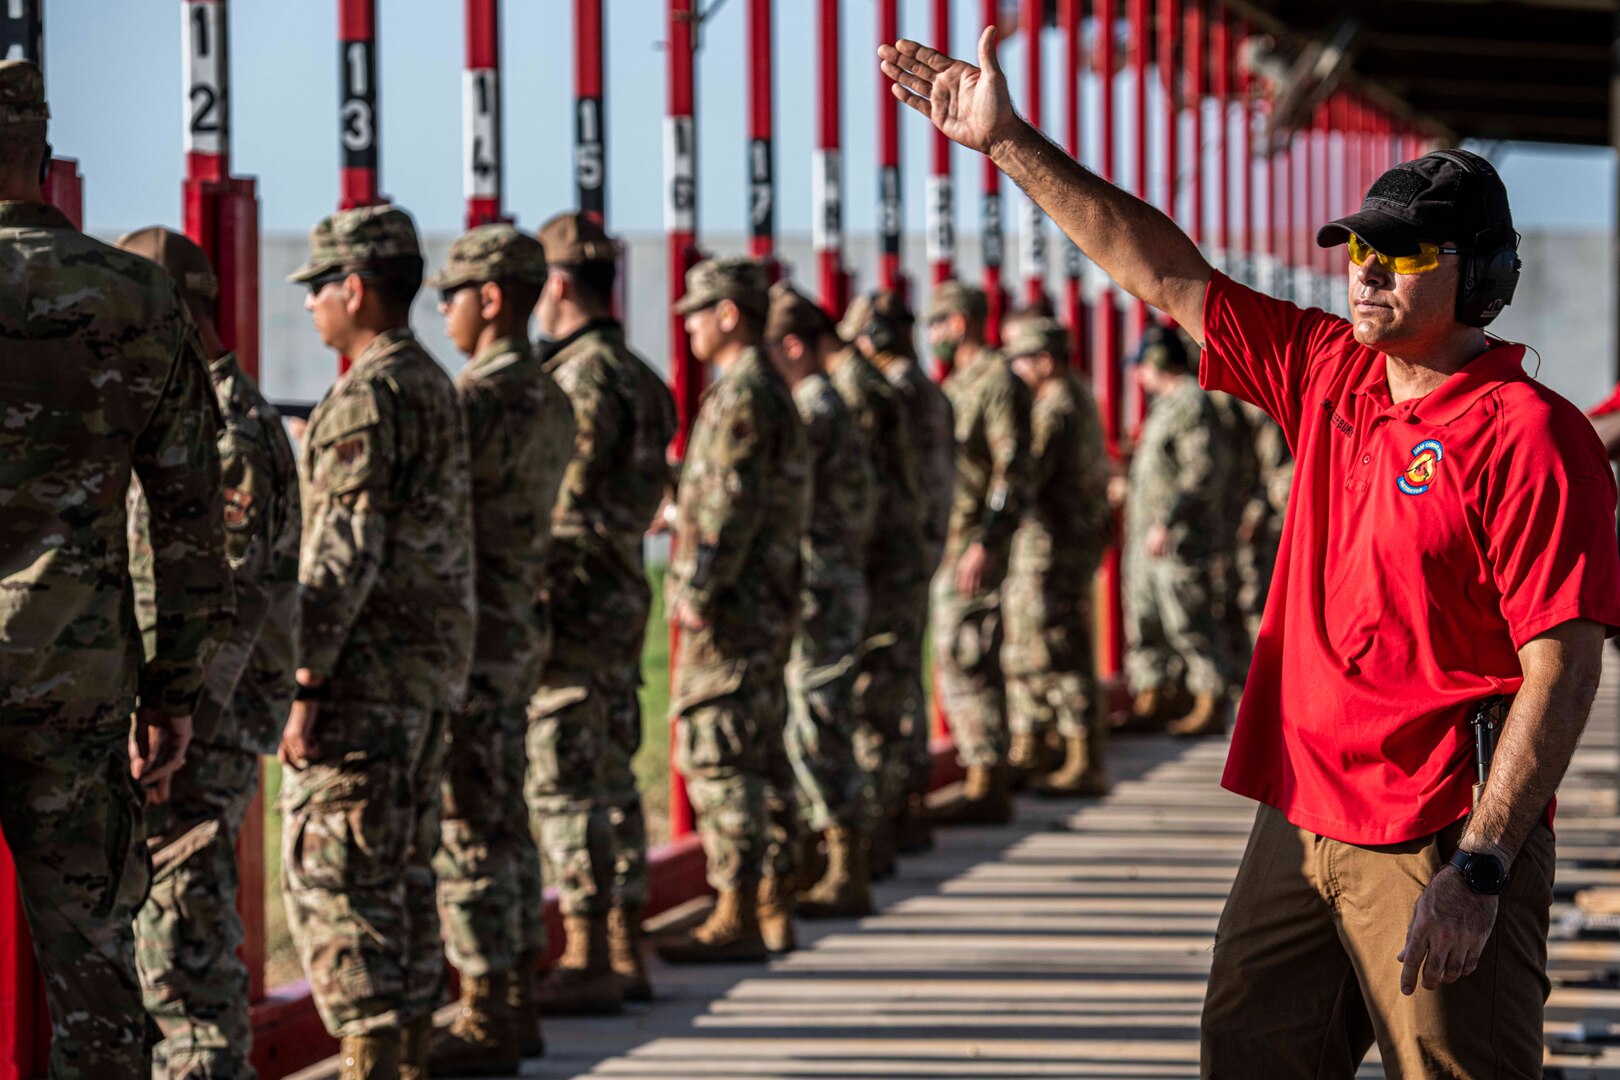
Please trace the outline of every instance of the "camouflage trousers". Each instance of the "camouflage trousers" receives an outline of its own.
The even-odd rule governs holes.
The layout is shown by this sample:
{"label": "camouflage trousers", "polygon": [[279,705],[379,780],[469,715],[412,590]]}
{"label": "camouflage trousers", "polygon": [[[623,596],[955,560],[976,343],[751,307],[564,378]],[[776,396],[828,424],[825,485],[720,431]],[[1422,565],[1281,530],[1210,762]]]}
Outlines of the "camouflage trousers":
{"label": "camouflage trousers", "polygon": [[1225,658],[1224,668],[1231,680],[1241,684],[1251,659],[1251,642],[1240,600],[1243,582],[1238,568],[1240,553],[1235,542],[1232,547],[1214,554],[1209,558],[1210,578],[1215,620],[1218,630],[1217,645],[1223,650]]}
{"label": "camouflage trousers", "polygon": [[886,572],[869,574],[871,594],[865,641],[855,688],[855,706],[857,723],[856,756],[864,775],[868,810],[874,819],[897,810],[912,787],[920,730],[925,756],[928,728],[926,697],[923,688],[923,650],[928,607],[928,580],[917,573]]}
{"label": "camouflage trousers", "polygon": [[9,846],[51,1014],[52,1040],[48,1069],[53,1080],[145,1080],[149,1073],[148,1030],[135,963],[133,921],[147,890],[149,877],[140,794],[129,775],[127,714],[87,727],[50,726],[48,715],[39,726],[0,724],[0,828]]}
{"label": "camouflage trousers", "polygon": [[801,624],[787,668],[788,712],[785,747],[793,771],[799,816],[807,828],[820,833],[835,825],[855,826],[865,815],[864,795],[866,780],[855,758],[856,709],[855,696],[862,631],[867,616],[865,583],[858,569],[843,579],[805,588]]}
{"label": "camouflage trousers", "polygon": [[696,633],[681,635],[678,692],[670,714],[678,725],[675,764],[684,777],[707,861],[707,881],[717,890],[752,890],[763,876],[792,874],[797,828],[793,772],[785,750],[785,692],[783,662],[768,655],[717,661],[712,648],[702,650],[709,663],[690,664]]}
{"label": "camouflage trousers", "polygon": [[1005,710],[1004,682],[1000,659],[1003,635],[1000,589],[985,590],[970,596],[961,595],[956,588],[954,563],[947,562],[935,576],[932,589],[932,626],[936,683],[960,759],[969,767],[993,767],[1005,761],[1010,742]]}
{"label": "camouflage trousers", "polygon": [[521,865],[526,857],[533,862],[538,877],[538,855],[530,831],[525,800],[527,705],[521,703],[467,709],[452,718],[442,784],[440,846],[432,864],[437,878],[439,915],[447,956],[462,975],[477,977],[514,970],[527,944],[524,939],[525,900],[521,890]]}
{"label": "camouflage trousers", "polygon": [[184,766],[173,780],[169,802],[147,808],[148,845],[153,867],[151,890],[136,920],[136,959],[147,1011],[163,1035],[154,1051],[153,1080],[205,1077],[215,1080],[251,1080],[256,1074],[249,1061],[253,1032],[248,1008],[249,974],[236,952],[244,937],[236,905],[238,878],[235,842],[260,781],[259,755],[238,748],[192,743]]}
{"label": "camouflage trousers", "polygon": [[643,736],[642,715],[639,697],[640,665],[639,656],[620,668],[611,685],[608,709],[607,737],[600,757],[602,797],[607,807],[613,842],[613,899],[615,906],[634,909],[644,908],[648,901],[647,860],[647,835],[640,790],[632,762],[641,745]]}
{"label": "camouflage trousers", "polygon": [[341,1037],[401,1027],[434,1010],[442,994],[443,956],[432,862],[440,840],[440,792],[445,756],[445,714],[403,706],[332,701],[323,705],[315,723],[322,759],[285,773],[280,799],[283,815],[283,885],[290,929],[327,1031]]}
{"label": "camouflage trousers", "polygon": [[613,831],[600,777],[601,759],[608,741],[609,691],[595,674],[553,665],[548,669],[538,692],[529,702],[527,739],[529,767],[526,795],[548,880],[557,888],[561,910],[566,915],[606,915],[613,903]]}
{"label": "camouflage trousers", "polygon": [[1065,738],[1088,733],[1096,726],[1087,724],[1096,697],[1091,624],[1091,594],[1095,567],[1049,568],[1021,567],[1017,559],[1004,585],[1005,637],[1001,657],[1006,686],[1009,730],[1015,734],[1038,734],[1054,730]]}
{"label": "camouflage trousers", "polygon": [[1224,694],[1229,686],[1228,663],[1213,605],[1208,562],[1170,557],[1150,558],[1137,546],[1126,560],[1124,599],[1127,636],[1126,673],[1131,691],[1137,693],[1183,680],[1192,694]]}

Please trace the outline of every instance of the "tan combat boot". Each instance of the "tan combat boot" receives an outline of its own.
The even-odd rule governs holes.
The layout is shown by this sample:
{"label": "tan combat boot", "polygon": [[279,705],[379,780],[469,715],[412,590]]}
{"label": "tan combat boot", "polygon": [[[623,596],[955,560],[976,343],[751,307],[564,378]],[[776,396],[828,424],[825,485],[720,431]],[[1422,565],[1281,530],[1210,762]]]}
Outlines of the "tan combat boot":
{"label": "tan combat boot", "polygon": [[770,875],[761,880],[757,896],[757,920],[761,936],[768,951],[774,954],[784,954],[796,949],[796,935],[793,920],[793,903],[790,880],[776,875]]}
{"label": "tan combat boot", "polygon": [[641,907],[615,906],[610,913],[608,927],[609,933],[610,962],[621,983],[622,995],[625,1001],[648,1002],[653,1000],[653,994],[644,964],[642,941],[642,928],[643,911]]}
{"label": "tan combat boot", "polygon": [[724,890],[719,894],[715,908],[706,922],[679,939],[658,945],[657,952],[668,963],[721,963],[766,960],[769,954],[761,934],[757,910],[757,886],[750,883],[738,890]]}
{"label": "tan combat boot", "polygon": [[401,1042],[399,1076],[400,1080],[430,1080],[429,1052],[434,1033],[433,1018],[430,1014],[413,1020],[401,1029]]}
{"label": "tan combat boot", "polygon": [[619,979],[613,971],[609,955],[607,915],[589,916],[570,915],[565,917],[566,950],[558,965],[537,987],[536,1004],[543,1013],[554,1015],[597,1015],[619,1013],[622,1009],[623,997]]}
{"label": "tan combat boot", "polygon": [[969,766],[961,797],[935,816],[935,822],[942,824],[1005,824],[1013,819],[1015,808],[1005,766]]}
{"label": "tan combat boot", "polygon": [[847,827],[834,825],[827,830],[828,865],[826,874],[816,886],[798,897],[797,911],[800,916],[812,919],[850,917],[870,915],[874,910],[869,880],[866,840],[860,833]]}
{"label": "tan combat boot", "polygon": [[924,796],[918,793],[907,794],[906,801],[896,822],[896,849],[901,854],[916,854],[932,850],[934,843],[931,826],[932,817]]}
{"label": "tan combat boot", "polygon": [[402,1032],[398,1029],[385,1029],[358,1036],[346,1036],[342,1038],[340,1048],[340,1069],[339,1080],[396,1080],[400,1074]]}
{"label": "tan combat boot", "polygon": [[1191,711],[1181,718],[1169,724],[1167,730],[1174,736],[1186,738],[1224,735],[1227,729],[1226,714],[1229,707],[1224,697],[1213,693],[1201,693],[1196,696]]}
{"label": "tan combat boot", "polygon": [[507,998],[512,1023],[518,1042],[520,1054],[524,1059],[542,1057],[545,1053],[545,1043],[542,1031],[541,1012],[536,1003],[535,985],[540,958],[535,951],[530,950],[522,953],[508,983]]}
{"label": "tan combat boot", "polygon": [[1130,710],[1123,721],[1117,726],[1117,730],[1129,732],[1151,731],[1160,729],[1164,718],[1165,697],[1160,688],[1154,687],[1139,692],[1134,696]]}
{"label": "tan combat boot", "polygon": [[1111,787],[1103,760],[1100,742],[1090,731],[1069,735],[1066,741],[1067,752],[1063,765],[1037,784],[1037,791],[1043,795],[1093,797],[1107,795]]}
{"label": "tan combat boot", "polygon": [[432,1037],[426,1061],[429,1076],[433,1078],[499,1076],[517,1072],[521,1057],[508,994],[511,973],[492,973],[485,976],[461,976],[461,1010],[449,1028]]}

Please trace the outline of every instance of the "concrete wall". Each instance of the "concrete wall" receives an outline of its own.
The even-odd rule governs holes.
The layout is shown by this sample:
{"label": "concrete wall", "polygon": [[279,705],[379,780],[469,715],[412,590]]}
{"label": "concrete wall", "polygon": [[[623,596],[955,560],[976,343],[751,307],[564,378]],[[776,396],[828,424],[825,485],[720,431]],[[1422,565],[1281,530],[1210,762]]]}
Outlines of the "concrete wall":
{"label": "concrete wall", "polygon": [[[1615,382],[1615,316],[1612,248],[1609,236],[1594,232],[1538,232],[1525,234],[1522,249],[1526,268],[1515,302],[1493,328],[1501,336],[1533,345],[1543,357],[1539,378],[1583,408],[1606,396]],[[262,381],[272,399],[314,401],[326,390],[336,370],[334,356],[321,346],[302,307],[305,288],[283,283],[284,276],[303,261],[306,245],[303,236],[275,235],[266,238],[264,261],[265,342]],[[667,372],[666,246],[660,234],[628,236],[627,310],[631,343]],[[425,290],[414,312],[414,324],[426,344],[448,368],[462,363],[443,335],[435,295]],[[815,264],[807,236],[785,238],[780,256],[809,292],[815,289]],[[861,239],[849,242],[847,258],[858,274],[857,287],[870,287],[876,259],[873,242]],[[922,297],[928,280],[921,237],[907,240],[908,267]],[[739,234],[705,238],[710,249],[725,254],[745,250],[745,239]],[[964,273],[975,278],[979,272],[976,237],[965,237],[961,264]],[[432,236],[427,239],[429,267],[440,265],[452,236]],[[1526,370],[1536,370],[1532,355]]]}

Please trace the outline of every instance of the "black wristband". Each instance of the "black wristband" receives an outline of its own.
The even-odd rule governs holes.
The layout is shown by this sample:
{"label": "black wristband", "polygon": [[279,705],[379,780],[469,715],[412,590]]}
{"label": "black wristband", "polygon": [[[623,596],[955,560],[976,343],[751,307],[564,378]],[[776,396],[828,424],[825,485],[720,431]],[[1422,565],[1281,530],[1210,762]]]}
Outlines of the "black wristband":
{"label": "black wristband", "polygon": [[324,681],[321,685],[313,686],[300,683],[296,685],[293,700],[297,702],[311,701],[318,702],[323,702],[329,699],[330,693],[328,685]]}

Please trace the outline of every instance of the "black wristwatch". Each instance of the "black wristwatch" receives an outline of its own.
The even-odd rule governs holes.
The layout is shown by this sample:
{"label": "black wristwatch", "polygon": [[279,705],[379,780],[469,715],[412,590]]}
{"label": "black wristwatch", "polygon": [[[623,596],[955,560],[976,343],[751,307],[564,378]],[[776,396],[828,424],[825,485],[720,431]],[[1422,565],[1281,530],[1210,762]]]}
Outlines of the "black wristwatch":
{"label": "black wristwatch", "polygon": [[1485,853],[1472,853],[1459,848],[1451,858],[1450,865],[1457,869],[1470,890],[1481,895],[1499,895],[1505,888],[1509,879],[1509,872],[1501,859],[1494,855]]}

